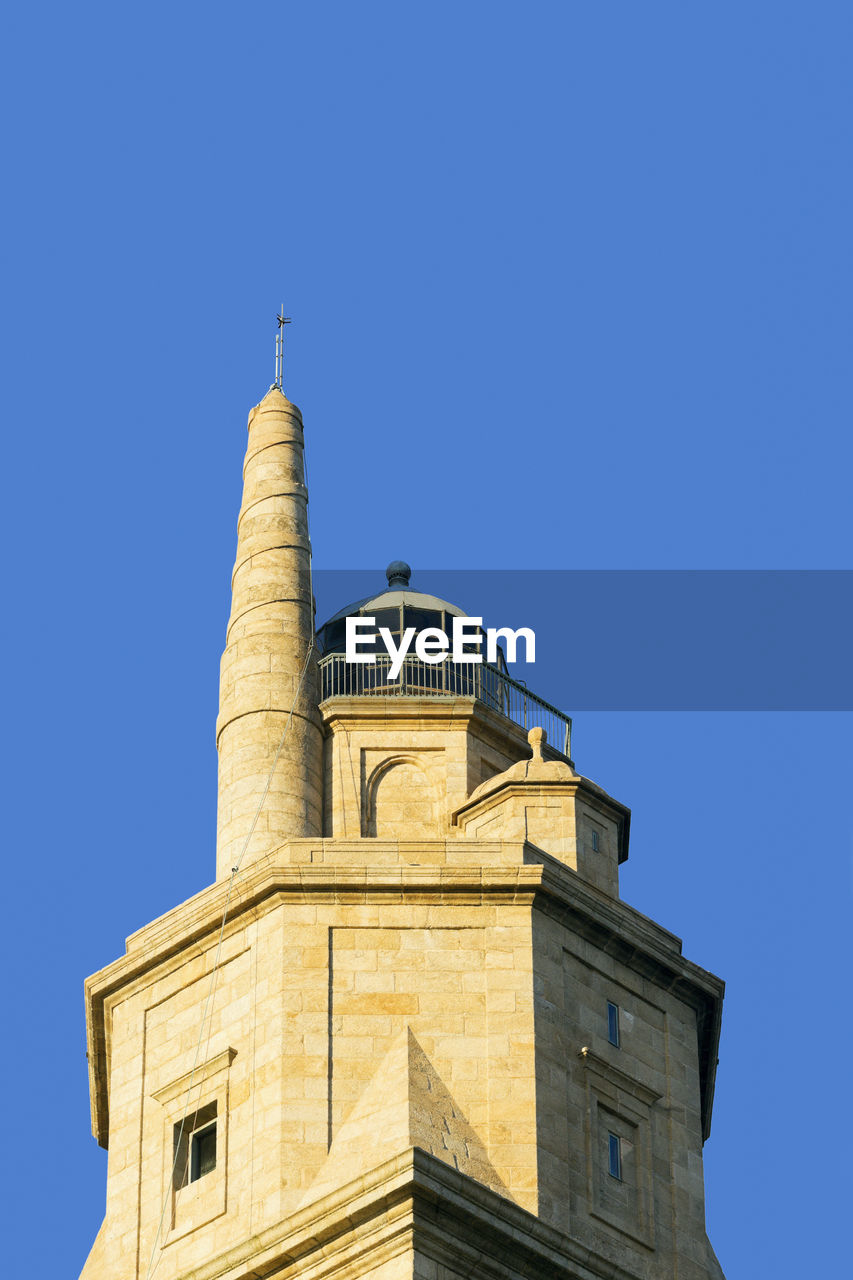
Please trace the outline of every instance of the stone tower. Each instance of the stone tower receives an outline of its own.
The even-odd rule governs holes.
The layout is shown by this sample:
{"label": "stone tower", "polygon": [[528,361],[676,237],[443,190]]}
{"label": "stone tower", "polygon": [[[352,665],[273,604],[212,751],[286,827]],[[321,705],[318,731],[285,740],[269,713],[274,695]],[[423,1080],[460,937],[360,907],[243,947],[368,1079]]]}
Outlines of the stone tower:
{"label": "stone tower", "polygon": [[409,659],[393,683],[383,662],[357,666],[344,660],[345,618],[360,613],[394,629],[448,625],[460,607],[411,589],[407,565],[391,565],[387,589],[338,613],[314,634],[301,414],[276,388],[252,411],[218,717],[219,809],[216,881],[128,939],[126,953],[86,984],[93,1131],[109,1154],[105,1219],[82,1274],[85,1280],[405,1280],[709,1280],[723,1275],[705,1235],[702,1147],[710,1128],[723,983],[683,957],[679,940],[619,900],[618,867],[628,857],[629,811],[573,767],[568,718],[510,678],[502,664],[464,668]]}
{"label": "stone tower", "polygon": [[[243,496],[238,522],[238,547],[232,579],[232,605],[221,666],[220,707],[216,730],[219,764],[217,847],[217,878],[227,877],[236,861],[258,858],[292,837],[322,835],[322,728],[318,711],[319,695],[316,655],[311,644],[314,629],[302,421],[300,412],[275,385],[249,416]],[[282,753],[260,810],[259,804],[279,742]]]}

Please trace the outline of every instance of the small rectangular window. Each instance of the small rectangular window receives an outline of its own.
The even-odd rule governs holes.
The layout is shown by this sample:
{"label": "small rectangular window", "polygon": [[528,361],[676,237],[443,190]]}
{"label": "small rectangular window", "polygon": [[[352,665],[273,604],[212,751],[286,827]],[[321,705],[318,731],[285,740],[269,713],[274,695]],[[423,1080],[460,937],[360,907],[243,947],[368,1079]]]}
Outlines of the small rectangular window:
{"label": "small rectangular window", "polygon": [[216,1125],[215,1121],[205,1128],[192,1134],[190,1172],[190,1181],[195,1181],[214,1169],[216,1164]]}
{"label": "small rectangular window", "polygon": [[621,1153],[621,1139],[616,1135],[609,1133],[608,1137],[609,1159],[609,1175],[618,1180],[622,1180]]}
{"label": "small rectangular window", "polygon": [[599,851],[599,835],[598,830],[592,829],[591,839],[592,849],[594,851]]}
{"label": "small rectangular window", "polygon": [[607,1006],[608,1028],[608,1038],[610,1043],[616,1047],[620,1047],[619,1009],[617,1005],[608,1001]]}
{"label": "small rectangular window", "polygon": [[213,1102],[185,1117],[183,1121],[175,1124],[173,1141],[174,1161],[173,1186],[176,1191],[210,1172],[216,1167],[216,1127],[217,1103]]}

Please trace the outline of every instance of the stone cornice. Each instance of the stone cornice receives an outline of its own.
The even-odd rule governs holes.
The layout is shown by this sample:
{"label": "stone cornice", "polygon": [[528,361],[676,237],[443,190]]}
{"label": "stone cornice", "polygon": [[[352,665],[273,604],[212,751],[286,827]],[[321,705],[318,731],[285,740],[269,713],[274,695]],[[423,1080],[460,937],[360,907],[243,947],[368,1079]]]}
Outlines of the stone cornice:
{"label": "stone cornice", "polygon": [[[400,729],[446,726],[448,721],[463,726],[473,721],[477,722],[478,731],[486,734],[505,749],[508,741],[517,750],[519,759],[527,758],[530,750],[525,729],[476,698],[450,694],[445,696],[394,695],[389,696],[367,695],[358,696],[336,694],[321,702],[319,708],[325,726],[332,728],[339,722],[351,729],[362,723],[373,721],[394,722],[395,727]],[[545,760],[563,760],[563,755],[546,742],[543,752]]]}
{"label": "stone cornice", "polygon": [[610,1082],[614,1086],[639,1099],[645,1106],[650,1107],[663,1096],[645,1085],[633,1076],[628,1075],[585,1045],[579,1052],[579,1056],[584,1064],[595,1074]]}
{"label": "stone cornice", "polygon": [[508,777],[503,780],[495,779],[496,784],[492,790],[468,800],[451,814],[451,820],[454,827],[458,827],[461,815],[478,816],[493,808],[496,800],[512,796],[540,795],[559,790],[569,796],[580,794],[594,800],[597,807],[614,820],[617,828],[618,860],[620,864],[627,860],[629,839],[631,811],[590,780],[579,775],[573,779],[532,777],[528,779]]}
{"label": "stone cornice", "polygon": [[[709,1130],[723,987],[721,980],[683,958],[677,938],[625,904],[594,889],[554,859],[544,857],[531,846],[515,845],[515,865],[344,866],[288,863],[268,857],[252,864],[236,879],[231,890],[226,937],[243,927],[248,919],[281,902],[324,902],[429,901],[454,905],[493,902],[530,903],[637,971],[676,995],[696,1011],[699,1035],[704,1127]],[[117,993],[150,981],[155,973],[187,951],[201,953],[220,927],[229,884],[222,880],[129,938],[127,954],[86,980],[88,1050],[93,1133],[103,1147],[108,1140],[108,1002]],[[449,855],[456,847],[461,855],[510,853],[512,845],[460,840],[443,842]],[[293,841],[296,853],[300,847],[323,842]],[[275,855],[285,860],[290,845]]]}
{"label": "stone cornice", "polygon": [[248,1280],[252,1277],[299,1274],[317,1280],[339,1274],[357,1274],[414,1247],[418,1254],[455,1267],[488,1280],[499,1277],[524,1280],[633,1280],[632,1275],[613,1261],[585,1247],[507,1199],[418,1148],[410,1148],[264,1232],[194,1268],[192,1280]]}
{"label": "stone cornice", "polygon": [[168,1103],[184,1094],[188,1094],[193,1085],[200,1085],[230,1067],[237,1052],[232,1046],[208,1060],[151,1095],[154,1099],[162,1104]]}

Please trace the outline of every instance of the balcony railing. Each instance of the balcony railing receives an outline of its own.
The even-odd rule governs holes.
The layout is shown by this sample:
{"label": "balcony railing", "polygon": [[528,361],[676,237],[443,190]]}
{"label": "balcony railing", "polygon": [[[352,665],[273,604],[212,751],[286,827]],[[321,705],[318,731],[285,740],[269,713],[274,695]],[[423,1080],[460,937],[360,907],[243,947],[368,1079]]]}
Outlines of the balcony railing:
{"label": "balcony railing", "polygon": [[524,685],[489,664],[461,664],[448,661],[429,665],[416,658],[406,657],[396,681],[388,679],[392,659],[387,655],[376,655],[376,663],[349,663],[343,654],[333,652],[319,661],[323,699],[344,696],[473,697],[526,730],[538,725],[546,730],[548,744],[567,758],[571,757],[571,718],[531,692]]}

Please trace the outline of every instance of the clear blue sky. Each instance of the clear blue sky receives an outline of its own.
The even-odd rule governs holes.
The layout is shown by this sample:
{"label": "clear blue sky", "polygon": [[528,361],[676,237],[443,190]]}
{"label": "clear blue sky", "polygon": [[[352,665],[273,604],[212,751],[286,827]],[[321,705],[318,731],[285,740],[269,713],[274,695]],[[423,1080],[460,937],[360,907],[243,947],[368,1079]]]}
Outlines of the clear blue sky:
{"label": "clear blue sky", "polygon": [[[5,16],[0,87],[7,133],[3,174],[6,623],[6,1008],[8,1274],[76,1275],[102,1217],[106,1158],[89,1136],[82,979],[117,956],[127,934],[207,884],[214,874],[216,704],[247,412],[272,381],[274,314],[283,298],[290,315],[285,387],[306,415],[316,565],[380,571],[393,556],[437,568],[850,568],[851,433],[851,9],[849,3],[554,3],[92,4],[21,4]],[[623,878],[624,898],[685,938],[685,953],[729,982],[714,1126],[705,1154],[710,1233],[730,1280],[838,1273],[847,1263],[848,1170],[851,716],[585,712],[576,718],[577,766],[634,808],[632,856]]]}

